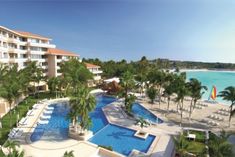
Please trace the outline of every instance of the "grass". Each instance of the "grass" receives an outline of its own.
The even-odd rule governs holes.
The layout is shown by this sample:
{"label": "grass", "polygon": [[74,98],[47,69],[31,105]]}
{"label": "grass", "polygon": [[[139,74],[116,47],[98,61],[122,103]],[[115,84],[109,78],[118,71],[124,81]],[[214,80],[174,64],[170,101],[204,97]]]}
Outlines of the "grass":
{"label": "grass", "polygon": [[[201,153],[201,151],[202,153],[206,145],[205,143],[206,137],[205,132],[199,131],[189,130],[190,135],[191,134],[195,134],[196,136],[195,142],[194,140],[188,140],[189,145],[188,150],[189,152],[197,155]],[[187,136],[187,131],[186,132],[185,130],[184,135]]]}
{"label": "grass", "polygon": [[[37,99],[36,96],[29,96],[20,103],[11,111],[6,114],[1,120],[2,124],[2,128],[0,130],[0,145],[3,145],[8,138],[8,134],[13,127],[16,127],[17,119],[17,114],[19,114],[19,120],[26,115],[27,111],[32,108],[33,105],[38,101],[46,98],[50,98],[55,97],[52,94],[48,93],[41,93],[37,96],[39,97]],[[10,127],[10,114],[12,114],[12,118],[11,119],[12,124]],[[1,157],[1,152],[0,155]]]}
{"label": "grass", "polygon": [[204,149],[206,145],[203,143],[195,141],[189,141],[189,145],[188,150],[190,153],[197,154],[201,154],[199,153],[203,152]]}

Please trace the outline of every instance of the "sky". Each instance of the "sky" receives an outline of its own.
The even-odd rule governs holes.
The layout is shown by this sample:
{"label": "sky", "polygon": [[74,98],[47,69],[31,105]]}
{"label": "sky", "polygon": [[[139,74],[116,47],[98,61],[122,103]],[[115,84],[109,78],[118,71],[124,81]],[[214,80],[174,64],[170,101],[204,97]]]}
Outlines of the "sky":
{"label": "sky", "polygon": [[58,48],[78,53],[83,58],[98,58],[102,60],[119,60],[123,59],[130,60],[138,60],[145,55],[148,59],[165,58],[177,60],[235,63],[235,0],[89,0],[85,1],[67,0],[52,0],[48,1],[44,0],[16,0],[0,0],[0,25],[12,29],[31,32],[52,38],[52,42]]}

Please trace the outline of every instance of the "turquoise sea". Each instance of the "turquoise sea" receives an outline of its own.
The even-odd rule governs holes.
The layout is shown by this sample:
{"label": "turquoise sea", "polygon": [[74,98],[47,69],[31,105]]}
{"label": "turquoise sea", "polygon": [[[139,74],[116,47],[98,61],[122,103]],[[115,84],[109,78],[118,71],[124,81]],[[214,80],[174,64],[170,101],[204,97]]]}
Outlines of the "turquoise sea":
{"label": "turquoise sea", "polygon": [[[217,89],[217,94],[221,91],[225,89],[226,87],[231,86],[235,86],[235,72],[217,71],[188,71],[186,72],[187,76],[187,80],[189,80],[191,78],[196,78],[202,82],[202,86],[203,85],[207,86],[208,90],[206,92],[203,96],[203,100],[204,99],[208,100],[209,95],[211,91],[212,86],[215,85]],[[223,101],[222,98],[218,97],[217,96],[216,101],[221,102],[227,104],[231,103],[229,102]]]}

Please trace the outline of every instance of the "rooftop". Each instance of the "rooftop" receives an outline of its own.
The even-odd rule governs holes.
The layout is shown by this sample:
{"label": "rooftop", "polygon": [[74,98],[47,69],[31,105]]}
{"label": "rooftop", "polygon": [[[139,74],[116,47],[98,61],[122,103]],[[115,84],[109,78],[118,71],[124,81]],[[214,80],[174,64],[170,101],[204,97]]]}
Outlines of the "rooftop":
{"label": "rooftop", "polygon": [[85,63],[85,66],[88,68],[100,68],[100,66],[89,63]]}
{"label": "rooftop", "polygon": [[50,40],[50,38],[46,37],[36,34],[30,33],[31,32],[18,31],[12,30],[15,32],[21,35],[21,36],[28,37],[37,38],[46,40]]}
{"label": "rooftop", "polygon": [[78,58],[79,55],[73,52],[71,52],[59,49],[54,48],[50,48],[50,50],[49,48],[47,53],[49,54],[56,55],[60,55],[73,56],[77,56]]}

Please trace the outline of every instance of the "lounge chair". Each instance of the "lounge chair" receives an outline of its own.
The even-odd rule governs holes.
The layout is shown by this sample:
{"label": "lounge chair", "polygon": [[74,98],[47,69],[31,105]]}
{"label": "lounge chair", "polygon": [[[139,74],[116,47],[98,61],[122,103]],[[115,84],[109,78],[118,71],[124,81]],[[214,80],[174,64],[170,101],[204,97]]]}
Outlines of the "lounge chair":
{"label": "lounge chair", "polygon": [[50,122],[47,120],[43,120],[39,119],[38,124],[48,124]]}
{"label": "lounge chair", "polygon": [[26,117],[22,118],[19,122],[19,125],[27,125],[27,123],[28,119]]}
{"label": "lounge chair", "polygon": [[52,114],[53,112],[53,110],[44,110],[43,113],[48,114]]}
{"label": "lounge chair", "polygon": [[40,119],[50,119],[51,117],[51,115],[42,115],[41,114]]}

